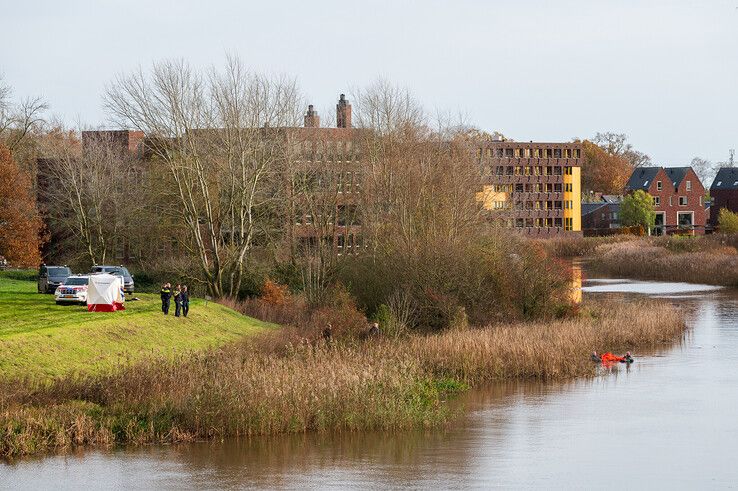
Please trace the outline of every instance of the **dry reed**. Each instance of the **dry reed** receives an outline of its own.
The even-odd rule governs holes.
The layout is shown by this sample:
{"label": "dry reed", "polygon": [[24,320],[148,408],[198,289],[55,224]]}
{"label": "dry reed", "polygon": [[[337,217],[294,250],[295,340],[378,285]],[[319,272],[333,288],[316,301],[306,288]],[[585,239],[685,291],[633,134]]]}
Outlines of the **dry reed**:
{"label": "dry reed", "polygon": [[[666,238],[652,241],[644,240],[603,246],[597,249],[592,257],[591,267],[601,272],[618,277],[699,283],[726,286],[738,286],[738,256],[733,246],[720,246],[718,242],[706,239],[677,239],[677,242],[668,242]],[[676,250],[687,250],[692,252],[672,252]]]}
{"label": "dry reed", "polygon": [[584,308],[577,318],[552,322],[524,323],[393,339],[372,339],[362,343],[354,338],[329,344],[323,341],[297,341],[278,332],[256,342],[249,340],[204,353],[194,353],[176,360],[156,360],[126,368],[115,375],[62,379],[49,386],[0,387],[0,456],[9,457],[88,445],[135,444],[290,432],[400,428],[444,424],[451,416],[445,398],[466,386],[497,380],[520,378],[550,379],[592,375],[596,372],[588,357],[590,351],[647,349],[680,338],[685,326],[679,312],[667,304],[649,301]]}

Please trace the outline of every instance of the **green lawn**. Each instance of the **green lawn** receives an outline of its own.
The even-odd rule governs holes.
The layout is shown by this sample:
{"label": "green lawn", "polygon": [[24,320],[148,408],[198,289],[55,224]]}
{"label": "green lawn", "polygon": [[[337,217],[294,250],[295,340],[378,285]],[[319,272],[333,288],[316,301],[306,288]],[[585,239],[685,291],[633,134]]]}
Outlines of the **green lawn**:
{"label": "green lawn", "polygon": [[245,316],[218,304],[197,299],[192,299],[188,318],[175,318],[173,301],[169,317],[160,312],[160,300],[156,294],[135,294],[141,300],[126,302],[126,310],[112,313],[88,313],[86,307],[77,305],[55,305],[53,295],[37,294],[35,282],[8,278],[6,274],[0,273],[0,377],[13,379],[21,377],[46,378],[73,373],[102,372],[147,356],[171,356],[177,353],[202,349],[222,344],[273,326]]}

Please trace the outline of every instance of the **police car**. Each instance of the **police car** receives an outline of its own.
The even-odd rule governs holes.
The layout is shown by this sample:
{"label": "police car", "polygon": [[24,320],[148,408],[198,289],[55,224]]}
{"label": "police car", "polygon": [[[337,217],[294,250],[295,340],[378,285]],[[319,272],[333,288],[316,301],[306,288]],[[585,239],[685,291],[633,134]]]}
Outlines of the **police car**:
{"label": "police car", "polygon": [[80,303],[84,305],[87,301],[87,295],[89,276],[85,275],[71,275],[62,284],[58,286],[55,292],[55,300],[57,304]]}

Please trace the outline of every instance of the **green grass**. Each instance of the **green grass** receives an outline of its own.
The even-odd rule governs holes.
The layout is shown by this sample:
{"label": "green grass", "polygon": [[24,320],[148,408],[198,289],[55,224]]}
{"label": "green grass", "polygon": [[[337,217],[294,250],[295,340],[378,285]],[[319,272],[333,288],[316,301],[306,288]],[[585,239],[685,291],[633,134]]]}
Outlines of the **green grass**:
{"label": "green grass", "polygon": [[112,313],[89,313],[83,305],[55,305],[53,295],[37,294],[35,282],[17,279],[18,274],[3,271],[0,275],[0,378],[13,379],[25,378],[46,379],[77,373],[103,373],[150,356],[170,357],[184,352],[200,350],[219,345],[274,326],[245,316],[216,303],[192,299],[188,318],[174,318],[174,304],[168,316],[161,314],[158,294],[135,294],[140,300],[126,302],[126,310]]}

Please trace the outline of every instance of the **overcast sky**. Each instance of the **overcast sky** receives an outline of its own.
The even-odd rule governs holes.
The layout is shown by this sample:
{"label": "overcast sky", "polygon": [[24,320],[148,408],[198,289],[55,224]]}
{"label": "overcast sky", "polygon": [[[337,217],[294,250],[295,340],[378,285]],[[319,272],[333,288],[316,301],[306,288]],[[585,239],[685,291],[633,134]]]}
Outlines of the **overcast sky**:
{"label": "overcast sky", "polygon": [[101,93],[115,75],[166,58],[183,58],[202,68],[223,63],[226,53],[236,54],[257,71],[296,75],[306,96],[322,114],[332,111],[338,94],[368,84],[380,76],[412,90],[428,108],[464,114],[468,121],[488,131],[497,130],[516,140],[558,141],[591,136],[598,131],[626,132],[635,147],[651,155],[657,165],[686,165],[695,155],[715,161],[727,160],[728,149],[738,146],[738,0],[663,1],[527,0],[493,1],[469,0],[427,1],[268,1],[207,0],[41,1],[3,2],[0,71],[18,96],[41,95],[49,101],[53,112],[72,124],[77,120],[98,127],[107,121],[101,106]]}

